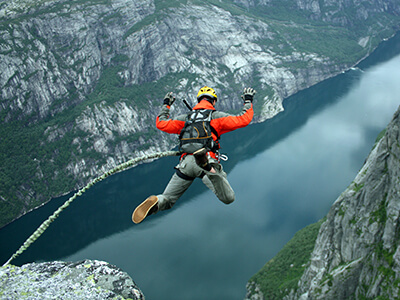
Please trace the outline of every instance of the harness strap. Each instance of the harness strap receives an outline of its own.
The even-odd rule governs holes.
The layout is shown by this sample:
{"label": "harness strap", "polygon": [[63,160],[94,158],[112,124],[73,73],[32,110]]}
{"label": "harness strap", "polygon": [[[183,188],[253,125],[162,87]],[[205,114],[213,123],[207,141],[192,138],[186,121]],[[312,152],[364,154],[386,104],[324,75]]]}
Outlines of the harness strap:
{"label": "harness strap", "polygon": [[177,176],[185,180],[192,181],[196,178],[187,175],[183,173],[178,169],[176,169],[176,172]]}
{"label": "harness strap", "polygon": [[219,136],[217,131],[216,130],[213,126],[212,127],[210,123],[210,127],[213,134],[214,132],[215,137],[216,135],[217,141],[220,139],[220,136]]}

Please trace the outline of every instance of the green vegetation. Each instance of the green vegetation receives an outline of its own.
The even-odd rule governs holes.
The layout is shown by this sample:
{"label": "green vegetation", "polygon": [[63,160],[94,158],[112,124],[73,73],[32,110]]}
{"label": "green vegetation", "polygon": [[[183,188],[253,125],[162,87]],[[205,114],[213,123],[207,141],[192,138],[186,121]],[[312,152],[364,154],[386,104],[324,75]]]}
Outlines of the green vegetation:
{"label": "green vegetation", "polygon": [[[45,123],[40,126],[27,125],[20,121],[15,121],[10,123],[3,123],[0,129],[0,134],[3,138],[0,141],[0,161],[1,165],[0,172],[0,191],[2,191],[2,195],[7,201],[0,201],[0,226],[4,225],[20,214],[22,209],[27,210],[40,205],[42,200],[68,191],[74,186],[73,179],[63,171],[68,162],[70,146],[66,143],[67,139],[61,139],[54,143],[42,144],[44,131]],[[22,196],[25,200],[24,202],[20,199]],[[30,199],[28,203],[23,203],[28,199]],[[39,195],[38,199],[34,195]],[[57,175],[54,174],[57,169]]]}
{"label": "green vegetation", "polygon": [[162,19],[165,15],[166,14],[168,9],[172,9],[180,6],[181,5],[185,4],[188,2],[185,0],[156,0],[154,1],[155,5],[155,12],[152,14],[147,16],[142,20],[131,27],[125,34],[123,38],[125,39],[132,34],[141,30],[147,26],[153,24],[153,25],[157,24],[159,20],[163,20]]}
{"label": "green vegetation", "polygon": [[374,149],[382,138],[385,136],[387,129],[388,128],[384,128],[378,135],[376,139],[372,149]]}
{"label": "green vegetation", "polygon": [[[279,18],[275,20],[271,17],[273,21],[268,22],[270,29],[274,34],[273,40],[267,39],[258,41],[263,48],[270,49],[275,52],[284,55],[289,55],[294,52],[307,53],[313,52],[320,55],[328,58],[333,61],[340,63],[349,64],[353,63],[367,54],[368,48],[362,48],[357,42],[356,34],[351,30],[339,26],[335,27],[330,24],[325,24],[308,20],[305,16],[301,16],[297,14],[293,18],[297,21],[288,23],[288,15],[285,20]],[[308,67],[308,61],[302,61],[297,66],[292,64],[283,66],[293,69],[303,69]],[[262,15],[262,12],[257,11],[255,15]],[[321,32],[323,32],[324,38],[321,40]],[[267,14],[269,18],[271,14]]]}
{"label": "green vegetation", "polygon": [[353,218],[349,221],[349,225],[356,225],[358,222],[359,220],[360,219],[355,216],[353,216]]}
{"label": "green vegetation", "polygon": [[260,287],[265,299],[281,299],[292,290],[297,290],[297,284],[301,277],[310,259],[310,255],[312,251],[320,228],[326,219],[324,218],[318,222],[308,226],[296,233],[294,236],[274,258],[269,261],[262,269],[249,280],[249,282],[255,282]]}
{"label": "green vegetation", "polygon": [[387,219],[387,213],[386,209],[387,201],[386,202],[387,194],[386,192],[385,198],[380,202],[378,209],[373,212],[372,212],[370,217],[369,224],[371,224],[377,222],[380,224],[385,224]]}
{"label": "green vegetation", "polygon": [[356,192],[360,191],[364,186],[364,183],[359,184],[355,182],[354,181],[354,186],[353,190]]}
{"label": "green vegetation", "polygon": [[384,275],[385,281],[391,284],[391,281],[395,280],[396,273],[393,269],[394,263],[394,259],[393,257],[395,253],[395,251],[388,251],[390,250],[384,248],[383,241],[380,241],[379,243],[375,245],[375,252],[379,260],[383,260],[384,263],[379,266],[378,269],[380,273]]}
{"label": "green vegetation", "polygon": [[339,210],[338,215],[343,217],[345,215],[346,209],[347,208],[343,208],[343,205],[341,205]]}
{"label": "green vegetation", "polygon": [[5,19],[0,20],[0,28],[5,25],[14,24],[18,23],[22,21],[31,19],[39,16],[51,13],[56,13],[65,16],[69,16],[70,13],[65,13],[61,14],[60,12],[64,10],[70,11],[74,11],[74,8],[78,7],[80,10],[84,9],[88,9],[88,7],[98,5],[110,5],[112,0],[73,0],[66,2],[60,2],[52,0],[41,0],[39,1],[20,1],[20,8],[14,8],[15,12],[20,14],[19,16],[11,20]]}
{"label": "green vegetation", "polygon": [[309,12],[300,10],[297,7],[294,1],[288,0],[283,0],[281,1],[274,1],[270,4],[272,5],[258,6],[255,8],[251,8],[250,11],[255,15],[261,18],[265,19],[265,18],[277,21],[291,22],[301,24],[307,24],[311,22],[309,18]]}
{"label": "green vegetation", "polygon": [[[148,102],[143,100],[151,100],[149,101],[159,100],[160,95],[172,89],[179,84],[182,79],[187,78],[192,83],[195,79],[196,74],[191,74],[188,72],[184,72],[167,75],[155,82],[145,82],[139,85],[135,85],[127,86],[119,74],[119,73],[126,69],[122,65],[118,64],[107,68],[103,71],[102,75],[93,92],[88,96],[88,100],[84,102],[84,107],[97,103],[105,102],[108,106],[123,99],[129,102],[133,101],[135,107],[140,109],[148,107]],[[117,58],[117,60],[125,59],[122,57]]]}

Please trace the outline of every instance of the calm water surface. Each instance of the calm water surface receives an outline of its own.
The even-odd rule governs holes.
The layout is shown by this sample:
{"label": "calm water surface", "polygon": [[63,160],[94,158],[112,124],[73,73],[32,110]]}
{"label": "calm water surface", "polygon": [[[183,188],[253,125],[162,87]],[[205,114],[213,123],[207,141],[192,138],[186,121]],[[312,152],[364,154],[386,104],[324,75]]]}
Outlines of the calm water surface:
{"label": "calm water surface", "polygon": [[[229,300],[244,299],[247,280],[273,257],[298,230],[324,217],[335,200],[354,178],[368,154],[379,132],[387,125],[400,102],[400,36],[383,44],[370,58],[359,65],[360,69],[352,70],[295,95],[284,102],[285,112],[262,124],[258,124],[224,135],[221,141],[224,150],[231,158],[223,165],[236,192],[236,201],[228,206],[223,204],[197,180],[172,210],[156,214],[137,226],[130,221],[133,209],[149,195],[162,192],[172,173],[178,158],[167,158],[137,167],[111,177],[91,189],[73,203],[28,250],[12,263],[19,265],[32,261],[97,259],[111,262],[129,273],[150,300],[224,299]],[[42,221],[71,195],[56,200],[0,230],[1,259],[4,263]]]}

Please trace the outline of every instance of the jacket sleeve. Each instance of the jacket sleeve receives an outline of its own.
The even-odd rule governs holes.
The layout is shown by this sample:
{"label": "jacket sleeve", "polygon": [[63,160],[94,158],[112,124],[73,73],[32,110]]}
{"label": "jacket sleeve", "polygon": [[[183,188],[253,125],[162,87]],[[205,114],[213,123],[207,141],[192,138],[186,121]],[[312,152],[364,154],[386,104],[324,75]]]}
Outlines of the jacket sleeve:
{"label": "jacket sleeve", "polygon": [[170,107],[167,105],[163,105],[159,114],[156,119],[156,126],[159,130],[172,134],[179,134],[182,129],[183,128],[185,123],[184,118],[185,120],[185,115],[179,115],[177,118],[173,119],[170,118]]}
{"label": "jacket sleeve", "polygon": [[241,113],[234,115],[223,112],[217,111],[213,114],[213,118],[211,122],[211,126],[217,131],[219,135],[247,126],[252,121],[254,113],[253,110],[253,106],[251,102],[246,102],[243,107]]}

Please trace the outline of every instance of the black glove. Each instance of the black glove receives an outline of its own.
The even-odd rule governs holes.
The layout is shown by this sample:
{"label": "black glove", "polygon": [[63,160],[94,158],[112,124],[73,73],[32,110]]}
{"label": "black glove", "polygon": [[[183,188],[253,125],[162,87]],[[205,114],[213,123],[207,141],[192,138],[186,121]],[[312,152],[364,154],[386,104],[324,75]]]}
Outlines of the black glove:
{"label": "black glove", "polygon": [[176,99],[174,98],[176,97],[174,97],[172,92],[169,92],[169,94],[168,92],[164,98],[164,104],[169,105],[167,106],[172,106],[172,105]]}
{"label": "black glove", "polygon": [[252,88],[245,88],[242,96],[241,96],[244,101],[246,102],[248,100],[252,102],[253,100],[253,98],[256,93],[256,91]]}

